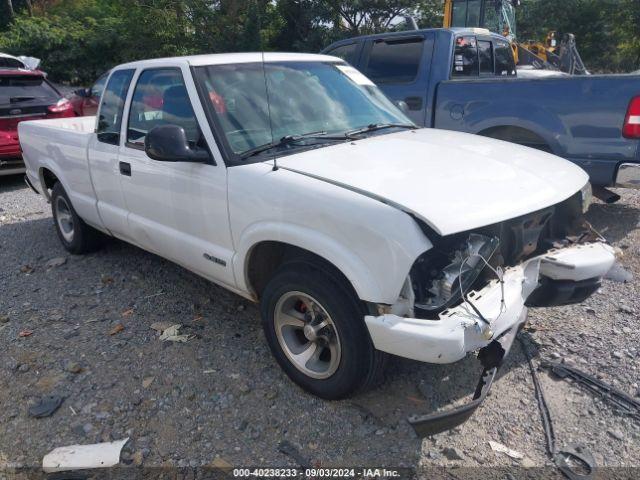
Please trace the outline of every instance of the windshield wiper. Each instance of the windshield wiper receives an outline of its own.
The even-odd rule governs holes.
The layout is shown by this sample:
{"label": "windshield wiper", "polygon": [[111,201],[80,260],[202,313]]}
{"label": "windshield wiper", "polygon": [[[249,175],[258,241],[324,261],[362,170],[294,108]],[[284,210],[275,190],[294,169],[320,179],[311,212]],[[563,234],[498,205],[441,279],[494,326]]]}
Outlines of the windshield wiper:
{"label": "windshield wiper", "polygon": [[417,129],[418,127],[414,125],[408,124],[384,123],[375,123],[361,128],[352,130],[345,132],[345,136],[349,137],[360,134],[365,133],[371,132],[383,129],[392,128]]}
{"label": "windshield wiper", "polygon": [[317,132],[313,132],[297,135],[288,135],[283,137],[279,140],[255,147],[244,152],[240,155],[240,159],[243,160],[261,153],[275,148],[289,145],[307,139],[334,140],[338,141],[343,140],[350,140],[349,136],[345,134],[337,135],[328,135],[327,132],[321,131]]}

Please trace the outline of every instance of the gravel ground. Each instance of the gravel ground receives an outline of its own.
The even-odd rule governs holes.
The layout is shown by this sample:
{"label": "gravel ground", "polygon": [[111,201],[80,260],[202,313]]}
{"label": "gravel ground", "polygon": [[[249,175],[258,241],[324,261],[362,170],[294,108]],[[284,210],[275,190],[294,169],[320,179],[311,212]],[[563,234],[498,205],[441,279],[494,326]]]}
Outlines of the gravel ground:
{"label": "gravel ground", "polygon": [[[49,205],[25,187],[20,177],[0,178],[0,386],[0,466],[39,466],[44,455],[57,446],[132,438],[123,451],[123,462],[153,466],[194,467],[204,465],[296,466],[296,456],[280,452],[279,443],[286,439],[311,465],[506,467],[548,466],[543,432],[528,365],[517,341],[488,399],[467,423],[451,431],[421,441],[404,420],[411,413],[425,413],[467,400],[480,372],[473,357],[451,366],[429,366],[393,357],[383,386],[347,401],[325,402],[303,392],[287,379],[270,355],[260,327],[257,307],[165,260],[116,240],[97,253],[80,257],[66,254],[55,235]],[[636,277],[629,284],[606,280],[599,292],[582,304],[569,307],[532,310],[528,329],[521,334],[538,365],[542,359],[565,361],[608,382],[636,397],[640,396],[638,369],[640,365],[640,192],[621,191],[622,201],[613,205],[593,204],[589,221],[623,252],[622,265]],[[549,403],[560,447],[575,442],[585,444],[600,466],[640,467],[640,423],[624,416],[576,385],[552,378],[542,369],[538,372]],[[30,419],[26,409],[45,393],[65,396],[63,406],[50,418]],[[156,322],[180,323],[194,338],[186,343],[161,342],[151,325]],[[499,442],[526,455],[521,461],[490,450],[488,440]]]}

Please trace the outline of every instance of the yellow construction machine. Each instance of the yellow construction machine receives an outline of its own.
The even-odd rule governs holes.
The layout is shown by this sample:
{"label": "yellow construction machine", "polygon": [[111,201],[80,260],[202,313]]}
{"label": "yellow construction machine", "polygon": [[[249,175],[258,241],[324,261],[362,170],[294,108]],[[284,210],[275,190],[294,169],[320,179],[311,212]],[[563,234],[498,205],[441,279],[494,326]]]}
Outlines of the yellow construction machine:
{"label": "yellow construction machine", "polygon": [[521,0],[444,0],[444,28],[457,27],[484,28],[507,37],[511,43],[518,66],[529,66],[536,69],[558,70],[573,75],[589,74],[577,50],[574,34],[565,34],[559,42],[556,32],[552,31],[548,33],[544,42],[538,41],[530,41],[520,42],[517,37],[516,18],[516,9],[520,6]]}

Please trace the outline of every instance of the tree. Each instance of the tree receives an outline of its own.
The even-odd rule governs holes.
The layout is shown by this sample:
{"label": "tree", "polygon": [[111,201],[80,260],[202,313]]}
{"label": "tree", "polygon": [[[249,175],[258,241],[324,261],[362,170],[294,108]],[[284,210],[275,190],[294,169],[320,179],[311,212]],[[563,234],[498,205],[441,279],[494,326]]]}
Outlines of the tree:
{"label": "tree", "polygon": [[13,6],[12,0],[6,0],[6,9],[10,20],[14,19],[15,13]]}

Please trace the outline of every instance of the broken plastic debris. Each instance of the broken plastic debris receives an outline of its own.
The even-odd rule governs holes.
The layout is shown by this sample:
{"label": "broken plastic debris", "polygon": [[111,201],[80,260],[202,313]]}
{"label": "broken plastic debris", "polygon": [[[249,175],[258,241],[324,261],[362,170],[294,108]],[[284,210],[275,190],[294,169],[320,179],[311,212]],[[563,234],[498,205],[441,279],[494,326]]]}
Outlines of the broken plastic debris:
{"label": "broken plastic debris", "polygon": [[45,266],[48,270],[49,269],[61,266],[65,264],[66,264],[67,260],[65,257],[55,257],[57,258],[53,258],[46,262]]}
{"label": "broken plastic debris", "polygon": [[154,382],[155,378],[156,377],[148,377],[144,379],[143,380],[142,384],[145,389],[150,387],[150,385]]}
{"label": "broken plastic debris", "polygon": [[159,337],[161,341],[169,341],[186,343],[193,338],[193,335],[180,335],[179,331],[182,326],[183,325],[177,324],[171,326],[163,331],[162,335]]}
{"label": "broken plastic debris", "polygon": [[58,409],[61,405],[64,399],[63,397],[52,395],[43,397],[35,404],[28,408],[28,413],[30,417],[37,418],[44,418],[53,415]]}
{"label": "broken plastic debris", "polygon": [[233,469],[233,465],[228,462],[224,459],[220,457],[213,459],[213,461],[208,465],[212,468],[222,470],[229,470]]}
{"label": "broken plastic debris", "polygon": [[493,451],[506,454],[508,456],[514,459],[523,459],[525,455],[517,451],[509,448],[502,444],[492,441],[488,442]]}
{"label": "broken plastic debris", "polygon": [[156,322],[152,324],[151,324],[150,328],[160,333],[164,332],[166,329],[170,328],[173,324],[169,322]]}
{"label": "broken plastic debris", "polygon": [[112,442],[88,445],[74,445],[56,448],[46,455],[43,459],[42,465],[44,472],[48,473],[75,470],[80,470],[111,467],[118,464],[120,460],[120,454],[124,445],[128,442],[129,438]]}

